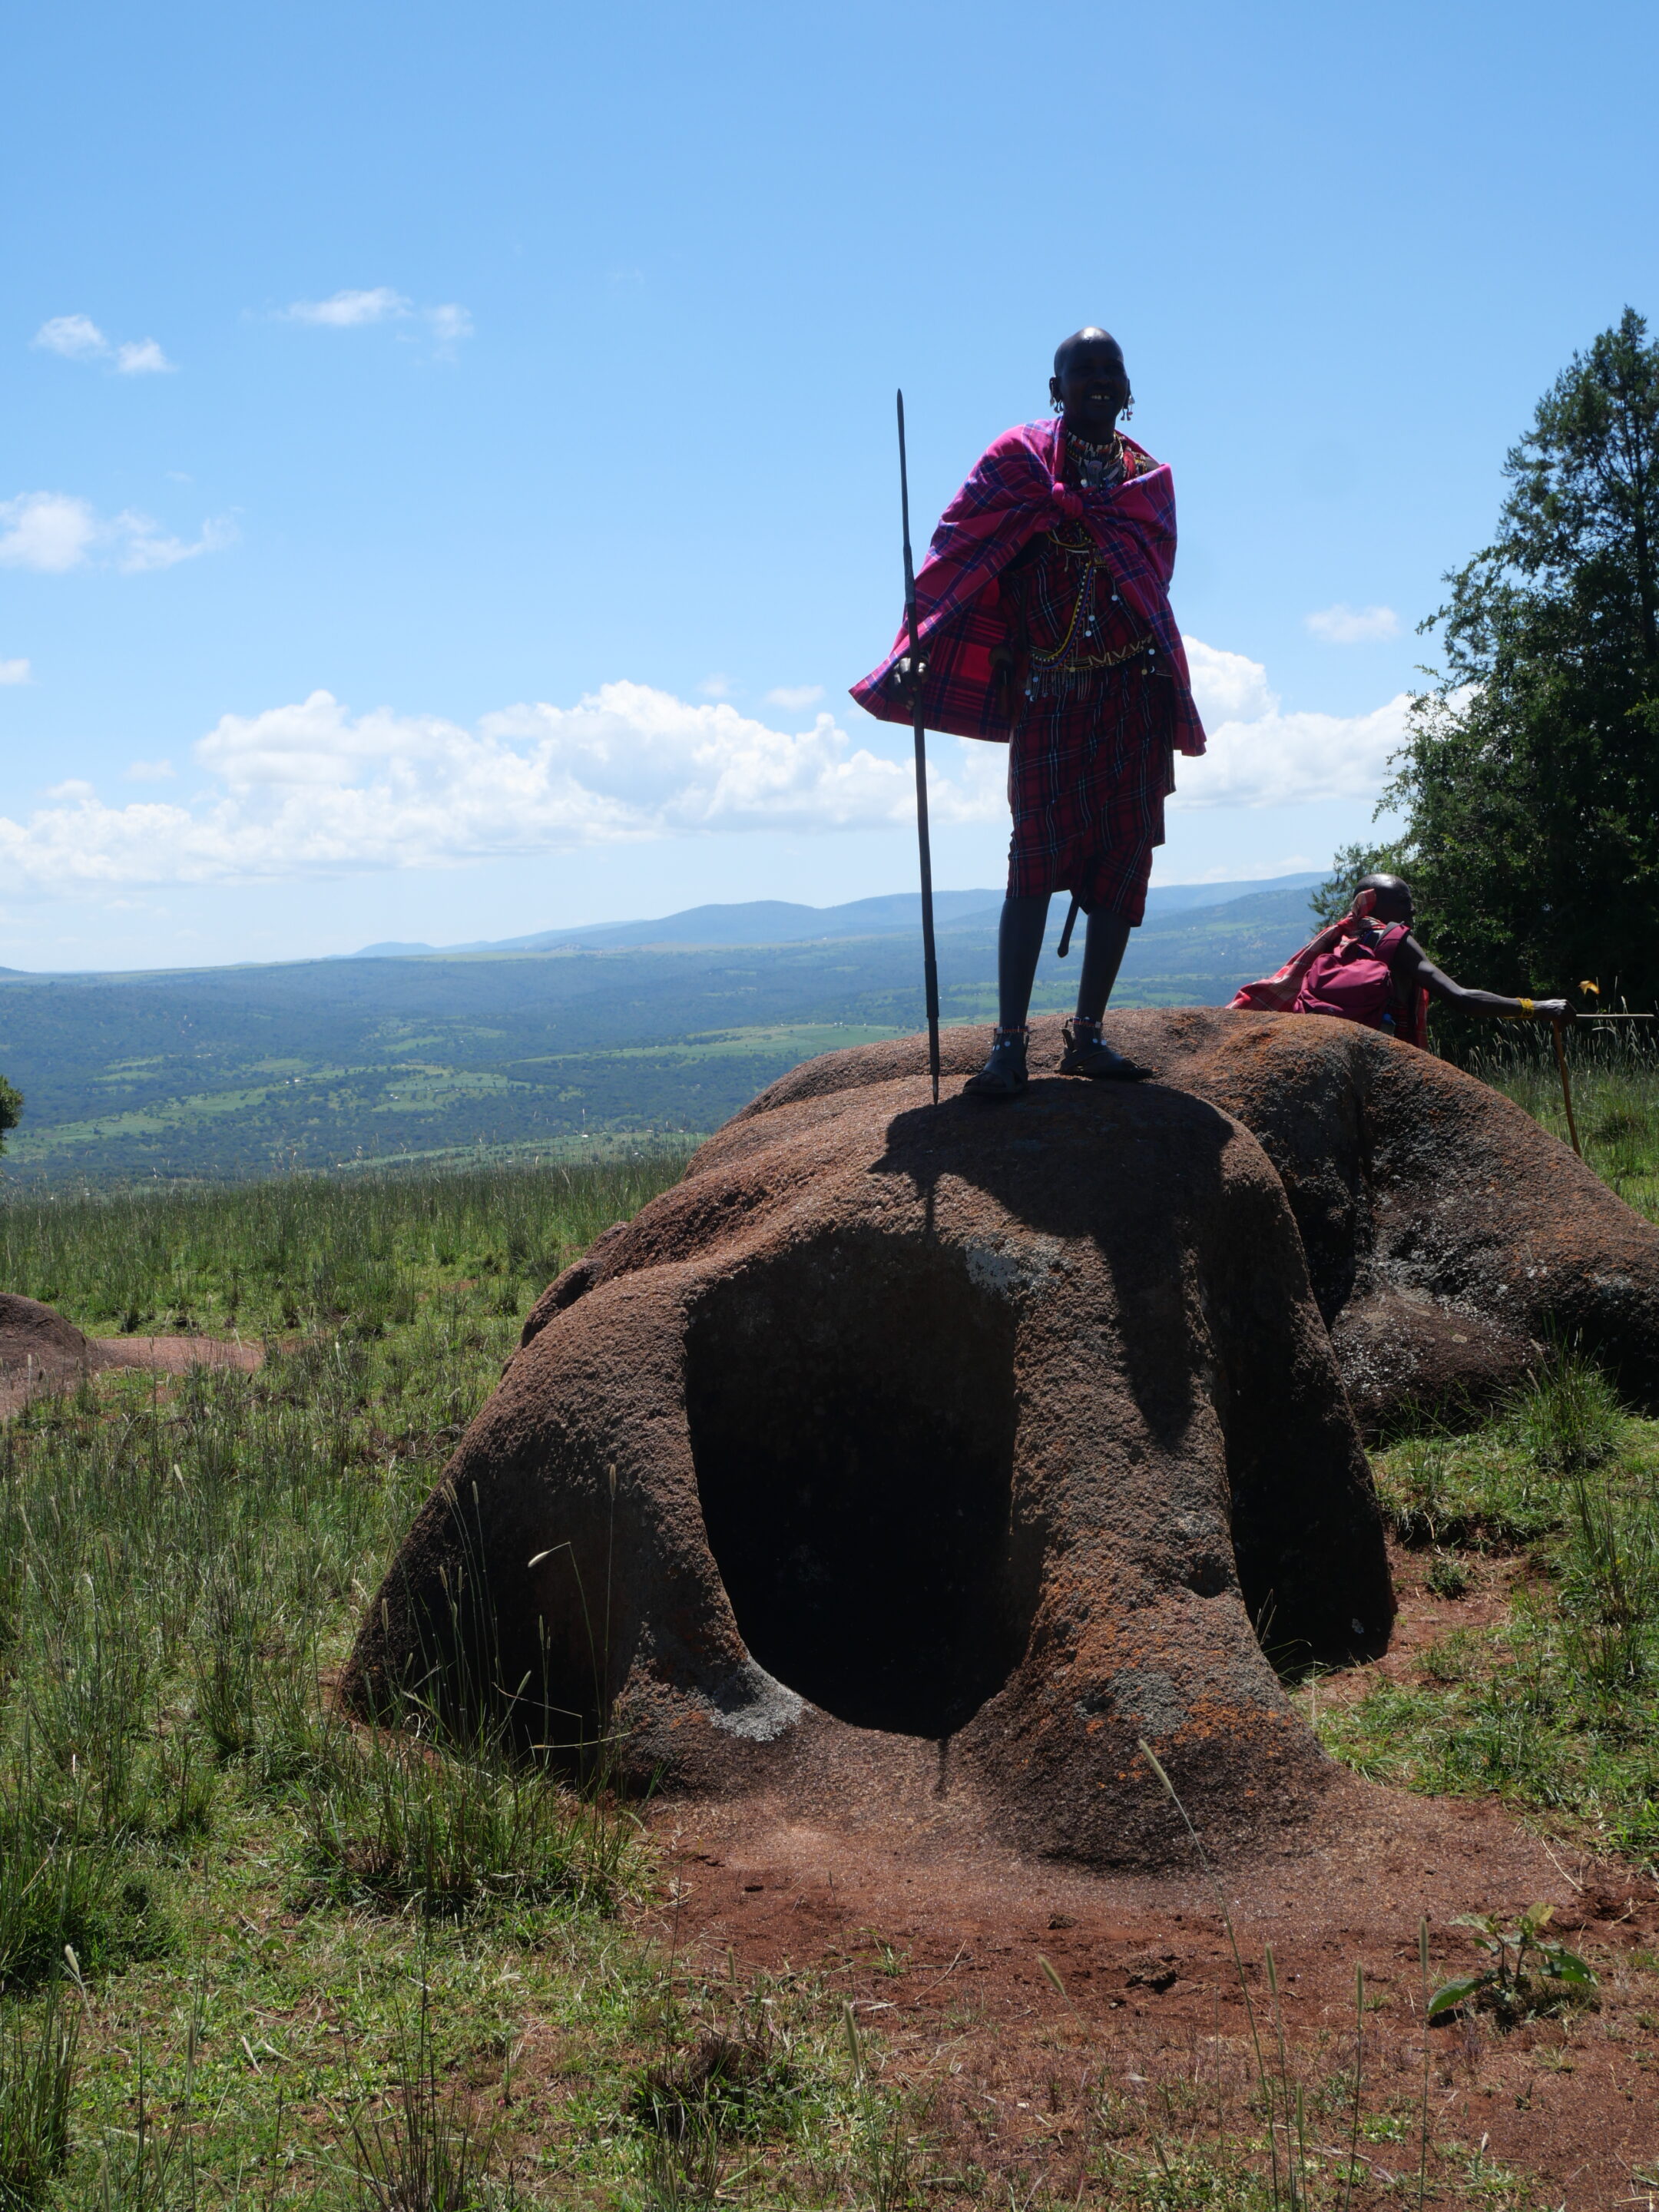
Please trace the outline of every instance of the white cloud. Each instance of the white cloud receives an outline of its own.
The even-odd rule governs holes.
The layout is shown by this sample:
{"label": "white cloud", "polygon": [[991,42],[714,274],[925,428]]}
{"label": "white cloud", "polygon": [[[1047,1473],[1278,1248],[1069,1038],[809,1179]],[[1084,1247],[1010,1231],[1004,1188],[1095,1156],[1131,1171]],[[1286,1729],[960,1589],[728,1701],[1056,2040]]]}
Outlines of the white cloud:
{"label": "white cloud", "polygon": [[443,346],[472,336],[475,331],[470,311],[457,304],[450,303],[428,308],[422,312],[439,344]]}
{"label": "white cloud", "polygon": [[1178,762],[1179,788],[1173,805],[1188,807],[1278,805],[1336,799],[1375,799],[1382,787],[1389,756],[1404,743],[1411,695],[1402,693],[1365,715],[1342,717],[1308,711],[1285,714],[1261,665],[1186,638],[1195,697],[1206,726],[1209,750],[1202,760]]}
{"label": "white cloud", "polygon": [[418,307],[410,297],[387,286],[367,289],[344,289],[320,301],[293,302],[279,319],[323,327],[343,329],[391,323],[424,323],[440,356],[447,355],[457,343],[475,334],[471,312],[461,304],[452,302]]}
{"label": "white cloud", "polygon": [[284,319],[326,327],[353,327],[404,318],[414,312],[410,300],[386,286],[371,289],[340,290],[325,301],[293,302],[284,312]]}
{"label": "white cloud", "polygon": [[777,686],[765,694],[765,703],[780,707],[791,711],[800,711],[815,705],[823,698],[823,687],[820,685]]}
{"label": "white cloud", "polygon": [[170,760],[162,759],[155,761],[137,760],[131,763],[125,772],[127,780],[150,782],[173,779],[176,772]]}
{"label": "white cloud", "polygon": [[112,358],[115,373],[121,374],[173,374],[176,366],[167,358],[159,343],[153,337],[113,344],[88,316],[76,314],[52,319],[43,325],[31,343],[33,346],[57,353],[67,358],[86,361]]}
{"label": "white cloud", "polygon": [[117,372],[122,374],[167,374],[175,373],[175,365],[167,358],[159,343],[152,337],[141,341],[123,343],[117,350]]}
{"label": "white cloud", "polygon": [[0,686],[20,685],[32,682],[31,664],[27,658],[0,659]]}
{"label": "white cloud", "polygon": [[732,681],[726,674],[717,672],[708,676],[698,684],[697,689],[702,696],[720,701],[729,696],[732,688]]}
{"label": "white cloud", "polygon": [[1265,666],[1240,654],[1212,647],[1192,637],[1183,637],[1196,703],[1208,729],[1224,721],[1259,717],[1273,710],[1278,702],[1267,686]]}
{"label": "white cloud", "polygon": [[[356,716],[325,692],[253,716],[227,715],[194,749],[212,783],[192,803],[104,804],[83,781],[60,786],[27,821],[0,819],[0,874],[19,887],[56,895],[67,884],[118,886],[264,879],[462,864],[483,859],[750,830],[833,830],[906,825],[915,816],[912,766],[856,747],[826,714],[805,733],[779,732],[724,704],[695,705],[637,684],[609,684],[569,708],[525,704],[483,717],[475,728],[382,708]],[[1006,762],[1000,748],[957,743],[942,752],[929,794],[936,821],[994,821],[1000,809]]]}
{"label": "white cloud", "polygon": [[64,495],[34,492],[0,503],[0,565],[26,568],[46,573],[64,573],[89,559],[100,527],[88,501]]}
{"label": "white cloud", "polygon": [[86,499],[59,493],[33,491],[0,503],[0,564],[54,574],[94,564],[108,564],[130,574],[167,568],[229,544],[235,533],[223,520],[208,520],[197,540],[188,542],[167,535],[153,520],[131,509],[101,519]]}
{"label": "white cloud", "polygon": [[31,342],[34,347],[52,351],[70,359],[96,358],[110,352],[109,343],[97,325],[85,315],[74,314],[53,318],[44,324]]}
{"label": "white cloud", "polygon": [[[151,800],[109,806],[83,781],[60,787],[27,821],[0,819],[0,878],[52,896],[65,888],[266,880],[462,865],[490,859],[745,831],[832,832],[906,827],[915,819],[912,764],[858,744],[825,712],[805,732],[781,732],[723,702],[690,702],[646,685],[618,681],[566,708],[525,703],[483,716],[474,726],[382,708],[356,715],[325,690],[257,714],[227,714],[192,749],[204,787],[186,803]],[[1210,755],[1179,763],[1179,805],[1246,807],[1375,797],[1405,727],[1407,696],[1359,717],[1284,712],[1259,662],[1188,640],[1199,696],[1211,729]],[[930,761],[929,808],[938,825],[992,824],[1005,819],[1006,753],[1000,745],[935,739]],[[135,763],[128,775],[160,777],[167,763]]]}
{"label": "white cloud", "polygon": [[1304,620],[1309,631],[1327,642],[1341,645],[1382,641],[1398,635],[1401,626],[1395,611],[1382,605],[1357,609],[1339,602],[1328,608],[1308,614]]}

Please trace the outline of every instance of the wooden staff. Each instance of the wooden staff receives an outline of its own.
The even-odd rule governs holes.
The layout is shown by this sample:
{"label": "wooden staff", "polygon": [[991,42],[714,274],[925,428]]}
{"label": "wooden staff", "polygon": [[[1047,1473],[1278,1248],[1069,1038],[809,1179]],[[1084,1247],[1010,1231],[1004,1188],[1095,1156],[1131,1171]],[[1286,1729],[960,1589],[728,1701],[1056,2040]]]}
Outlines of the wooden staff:
{"label": "wooden staff", "polygon": [[1562,1024],[1558,1020],[1552,1020],[1551,1027],[1554,1052],[1562,1088],[1566,1119],[1572,1146],[1577,1155],[1582,1159],[1583,1154],[1577,1131],[1573,1110],[1569,1073],[1562,1035]]}

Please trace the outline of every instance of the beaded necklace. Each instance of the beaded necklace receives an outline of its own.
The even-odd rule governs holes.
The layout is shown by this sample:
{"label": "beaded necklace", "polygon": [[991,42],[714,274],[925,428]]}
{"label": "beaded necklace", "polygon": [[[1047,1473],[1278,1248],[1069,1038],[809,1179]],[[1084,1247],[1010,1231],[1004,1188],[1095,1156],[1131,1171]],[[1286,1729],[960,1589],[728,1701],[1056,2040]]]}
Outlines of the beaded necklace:
{"label": "beaded necklace", "polygon": [[1127,457],[1121,435],[1115,433],[1109,443],[1097,446],[1069,432],[1065,434],[1068,471],[1074,470],[1082,489],[1105,489],[1121,482],[1127,472]]}

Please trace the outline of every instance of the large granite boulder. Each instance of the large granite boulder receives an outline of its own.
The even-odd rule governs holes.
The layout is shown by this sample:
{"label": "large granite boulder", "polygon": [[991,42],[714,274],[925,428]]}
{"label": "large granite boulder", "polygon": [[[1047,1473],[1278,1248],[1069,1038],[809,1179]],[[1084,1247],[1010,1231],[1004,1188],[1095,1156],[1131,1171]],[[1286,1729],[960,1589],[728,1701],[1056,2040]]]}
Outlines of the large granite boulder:
{"label": "large granite boulder", "polygon": [[[1130,1011],[1109,1018],[1109,1036],[1169,1084],[1210,1102],[1250,1129],[1279,1174],[1306,1253],[1312,1286],[1361,1429],[1371,1435],[1481,1409],[1522,1382],[1547,1343],[1577,1344],[1606,1366],[1635,1403],[1659,1408],[1659,1232],[1511,1101],[1446,1062],[1376,1033],[1331,1018],[1200,1009]],[[755,1100],[748,1115],[917,1072],[925,1066],[925,1041],[911,1037],[806,1062]],[[989,1030],[947,1030],[943,1049],[947,1076],[965,1075],[984,1060]],[[1054,1017],[1034,1024],[1033,1068],[1058,1066],[1060,1023]]]}
{"label": "large granite boulder", "polygon": [[[915,1042],[835,1055],[797,1071],[702,1147],[680,1184],[607,1236],[543,1297],[495,1395],[468,1432],[367,1613],[344,1685],[357,1709],[395,1712],[408,1694],[512,1720],[531,1741],[604,1753],[623,1780],[714,1791],[764,1785],[822,1803],[910,1790],[919,1817],[942,1790],[1015,1843],[1097,1865],[1149,1866],[1189,1848],[1136,1745],[1151,1742],[1212,1843],[1225,1850],[1297,1823],[1336,1773],[1296,1717],[1267,1654],[1339,1658],[1385,1644],[1393,1606],[1376,1504],[1281,1171],[1234,1110],[1199,1094],[1200,1033],[1155,1016],[1134,1027],[1133,1049],[1163,1054],[1171,1080],[1132,1088],[1042,1076],[1011,1107],[959,1095],[983,1033],[953,1034],[945,1098],[933,1109]],[[1307,1202],[1355,1214],[1362,1201],[1340,1173]]]}

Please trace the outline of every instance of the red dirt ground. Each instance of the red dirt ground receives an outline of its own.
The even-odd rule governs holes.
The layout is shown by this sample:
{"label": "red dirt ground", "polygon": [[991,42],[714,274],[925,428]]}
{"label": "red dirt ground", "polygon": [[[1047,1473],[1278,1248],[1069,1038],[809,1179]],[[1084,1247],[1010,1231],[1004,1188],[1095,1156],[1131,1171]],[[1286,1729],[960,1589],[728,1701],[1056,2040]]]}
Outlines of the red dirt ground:
{"label": "red dirt ground", "polygon": [[[1018,1856],[975,1835],[921,1788],[877,1804],[826,1806],[809,1817],[763,1798],[660,1807],[654,1823],[673,1873],[669,1900],[653,1911],[662,1936],[691,1967],[806,1971],[824,1977],[886,2045],[890,2069],[936,2093],[934,2119],[955,2160],[1075,2189],[1086,2149],[1082,2090],[1086,2081],[1164,2111],[1200,2109],[1213,2136],[1218,2075],[1227,2109],[1241,2115],[1250,2067],[1246,2009],[1214,1893],[1206,1882],[1103,1877]],[[1380,2190],[1390,2175],[1415,2174],[1423,2055],[1418,1922],[1429,1921],[1431,1986],[1471,1969],[1474,1954],[1453,1916],[1553,1904],[1556,1925],[1601,1977],[1596,2008],[1499,2033],[1490,2018],[1437,2027],[1429,2034],[1432,2138],[1456,2174],[1458,2145],[1538,2178],[1541,2201],[1575,2208],[1659,2202],[1641,2182],[1659,2165],[1659,1896],[1630,1869],[1546,1844],[1492,1802],[1422,1799],[1345,1778],[1303,1839],[1279,1855],[1228,1869],[1222,1877],[1264,2039],[1271,2034],[1263,1951],[1274,1953],[1294,2072],[1305,2081],[1352,2063],[1355,1966],[1366,1969],[1366,2110],[1395,2114],[1401,2138],[1364,2144]],[[1482,1588],[1450,1604],[1425,1592],[1422,1559],[1395,1556],[1402,1611],[1393,1650],[1376,1671],[1411,1679],[1424,1646],[1448,1627],[1501,1609],[1510,1567],[1487,1566]],[[1331,2119],[1310,2122],[1310,2139],[1340,2151],[1346,2132]],[[1334,1697],[1363,1692],[1366,1668],[1326,1684]]]}
{"label": "red dirt ground", "polygon": [[[264,1364],[262,1344],[198,1335],[135,1335],[88,1340],[94,1360],[92,1373],[137,1368],[178,1375],[201,1364],[252,1372]],[[77,1377],[66,1372],[55,1373],[45,1382],[32,1386],[27,1375],[14,1371],[0,1376],[0,1421],[20,1411],[32,1395],[72,1388]]]}
{"label": "red dirt ground", "polygon": [[100,1352],[109,1358],[112,1364],[158,1369],[165,1372],[181,1373],[196,1365],[222,1367],[251,1372],[263,1365],[264,1350],[261,1343],[195,1335],[131,1336],[94,1340]]}

